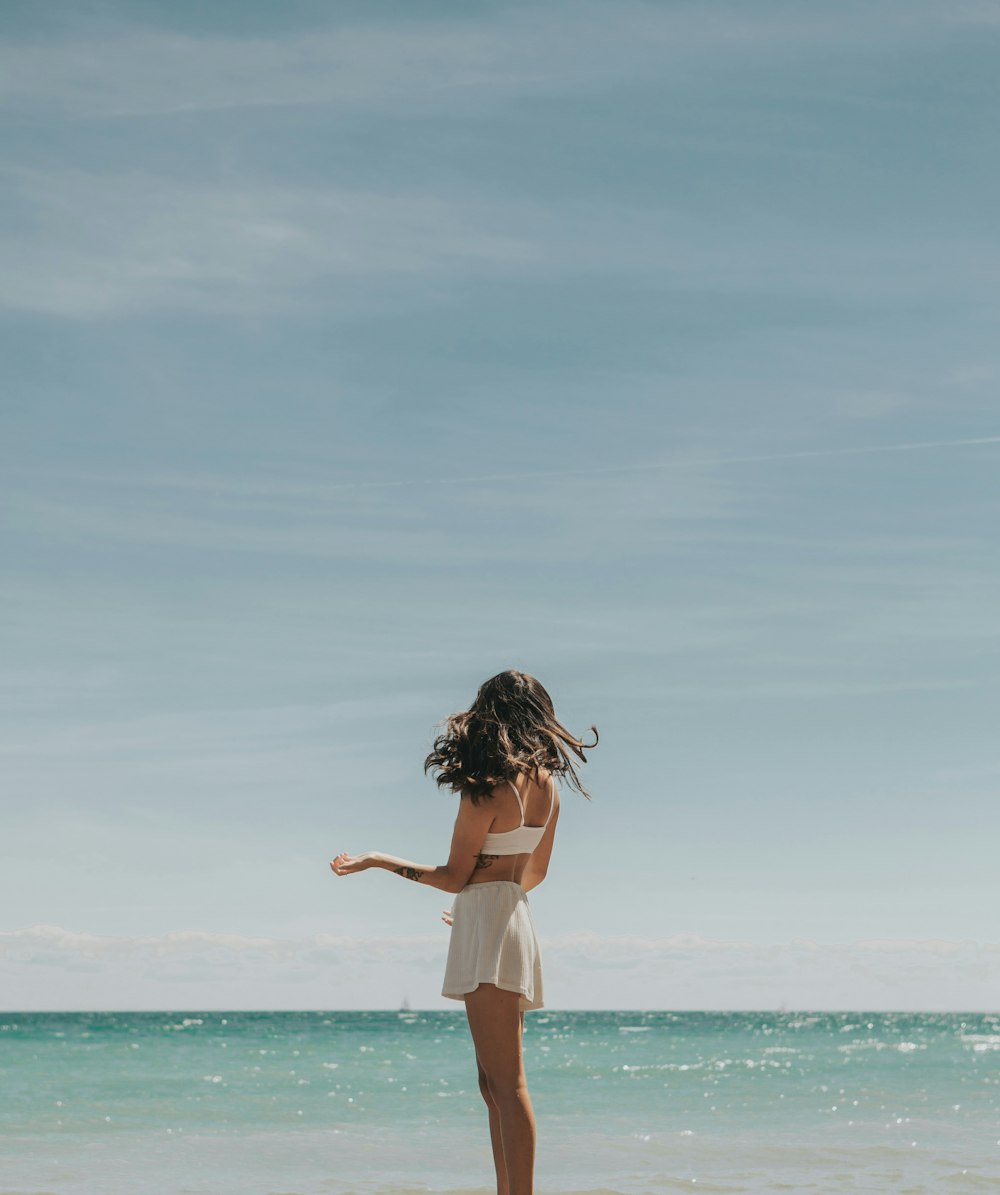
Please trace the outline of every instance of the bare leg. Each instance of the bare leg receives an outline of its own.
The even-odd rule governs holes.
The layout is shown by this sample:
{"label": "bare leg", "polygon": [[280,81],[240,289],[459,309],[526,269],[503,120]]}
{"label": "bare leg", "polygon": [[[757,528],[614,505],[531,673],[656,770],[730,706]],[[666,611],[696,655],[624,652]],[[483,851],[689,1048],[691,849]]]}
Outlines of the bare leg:
{"label": "bare leg", "polygon": [[[485,1077],[486,1088],[495,1106],[507,1182],[506,1195],[532,1195],[535,1142],[535,1124],[523,1067],[522,1042],[523,1017],[520,1012],[518,994],[500,989],[491,984],[481,984],[465,997],[466,1010],[480,1068]],[[491,1133],[493,1129],[493,1116],[491,1111]]]}
{"label": "bare leg", "polygon": [[509,1195],[506,1167],[504,1159],[499,1114],[497,1106],[490,1092],[485,1073],[477,1058],[477,1062],[480,1091],[487,1106],[492,1149],[497,1181],[497,1195]]}

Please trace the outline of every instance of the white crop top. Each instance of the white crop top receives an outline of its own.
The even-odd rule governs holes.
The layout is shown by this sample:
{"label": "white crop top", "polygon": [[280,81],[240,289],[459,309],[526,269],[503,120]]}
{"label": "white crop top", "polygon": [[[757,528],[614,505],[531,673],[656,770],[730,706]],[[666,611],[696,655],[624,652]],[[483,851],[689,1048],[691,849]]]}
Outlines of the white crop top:
{"label": "white crop top", "polygon": [[524,808],[520,794],[513,782],[508,782],[515,794],[521,813],[521,825],[510,831],[499,833],[488,833],[481,849],[481,854],[504,855],[511,855],[524,853],[531,854],[539,844],[543,836],[554,807],[556,789],[554,778],[550,777],[551,793],[549,811],[543,826],[528,826],[524,824]]}

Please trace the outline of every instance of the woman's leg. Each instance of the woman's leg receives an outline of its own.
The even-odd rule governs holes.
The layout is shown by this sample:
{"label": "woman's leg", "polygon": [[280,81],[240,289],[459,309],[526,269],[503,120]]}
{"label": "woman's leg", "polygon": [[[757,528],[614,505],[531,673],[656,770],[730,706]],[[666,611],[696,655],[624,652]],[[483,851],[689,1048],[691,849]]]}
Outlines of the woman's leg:
{"label": "woman's leg", "polygon": [[522,1050],[522,1019],[518,993],[500,989],[491,984],[480,984],[476,990],[466,995],[465,1003],[479,1067],[485,1078],[486,1088],[495,1106],[507,1184],[506,1195],[532,1195],[535,1140],[535,1124],[524,1072]]}
{"label": "woman's leg", "polygon": [[504,1159],[499,1114],[498,1108],[490,1092],[485,1072],[479,1063],[477,1055],[477,1065],[480,1091],[487,1106],[492,1150],[497,1180],[497,1195],[509,1195],[506,1167]]}

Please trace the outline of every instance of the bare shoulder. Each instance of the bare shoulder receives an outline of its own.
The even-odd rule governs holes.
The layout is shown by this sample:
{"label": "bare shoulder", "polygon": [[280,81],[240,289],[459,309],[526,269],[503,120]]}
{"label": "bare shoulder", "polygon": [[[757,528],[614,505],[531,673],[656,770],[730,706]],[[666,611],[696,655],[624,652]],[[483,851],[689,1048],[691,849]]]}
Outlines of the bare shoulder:
{"label": "bare shoulder", "polygon": [[547,769],[540,767],[534,777],[529,778],[536,787],[548,793],[554,789],[558,801],[558,778],[554,773]]}
{"label": "bare shoulder", "polygon": [[560,802],[556,777],[547,769],[539,768],[536,773],[525,776],[525,792],[526,802],[531,808],[531,821],[535,824],[540,824],[554,818],[558,811]]}
{"label": "bare shoulder", "polygon": [[477,801],[473,800],[471,794],[464,792],[460,793],[459,815],[470,820],[491,820],[495,812],[493,799],[499,790],[495,789],[486,797],[482,797]]}

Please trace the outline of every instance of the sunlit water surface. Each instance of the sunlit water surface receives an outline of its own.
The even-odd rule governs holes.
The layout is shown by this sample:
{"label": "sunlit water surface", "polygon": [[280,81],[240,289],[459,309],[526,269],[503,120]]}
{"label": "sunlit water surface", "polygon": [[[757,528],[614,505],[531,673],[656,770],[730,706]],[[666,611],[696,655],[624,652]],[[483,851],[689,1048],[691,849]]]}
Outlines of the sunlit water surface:
{"label": "sunlit water surface", "polygon": [[[320,1195],[487,1192],[493,1190],[487,1128],[463,1011],[425,1013],[365,1012],[0,1014],[0,1195]],[[543,1012],[528,1015],[524,1052],[539,1128],[538,1190],[633,1195],[680,1190],[723,1192],[923,1192],[1000,1191],[1000,1016],[966,1014],[875,1014]]]}

